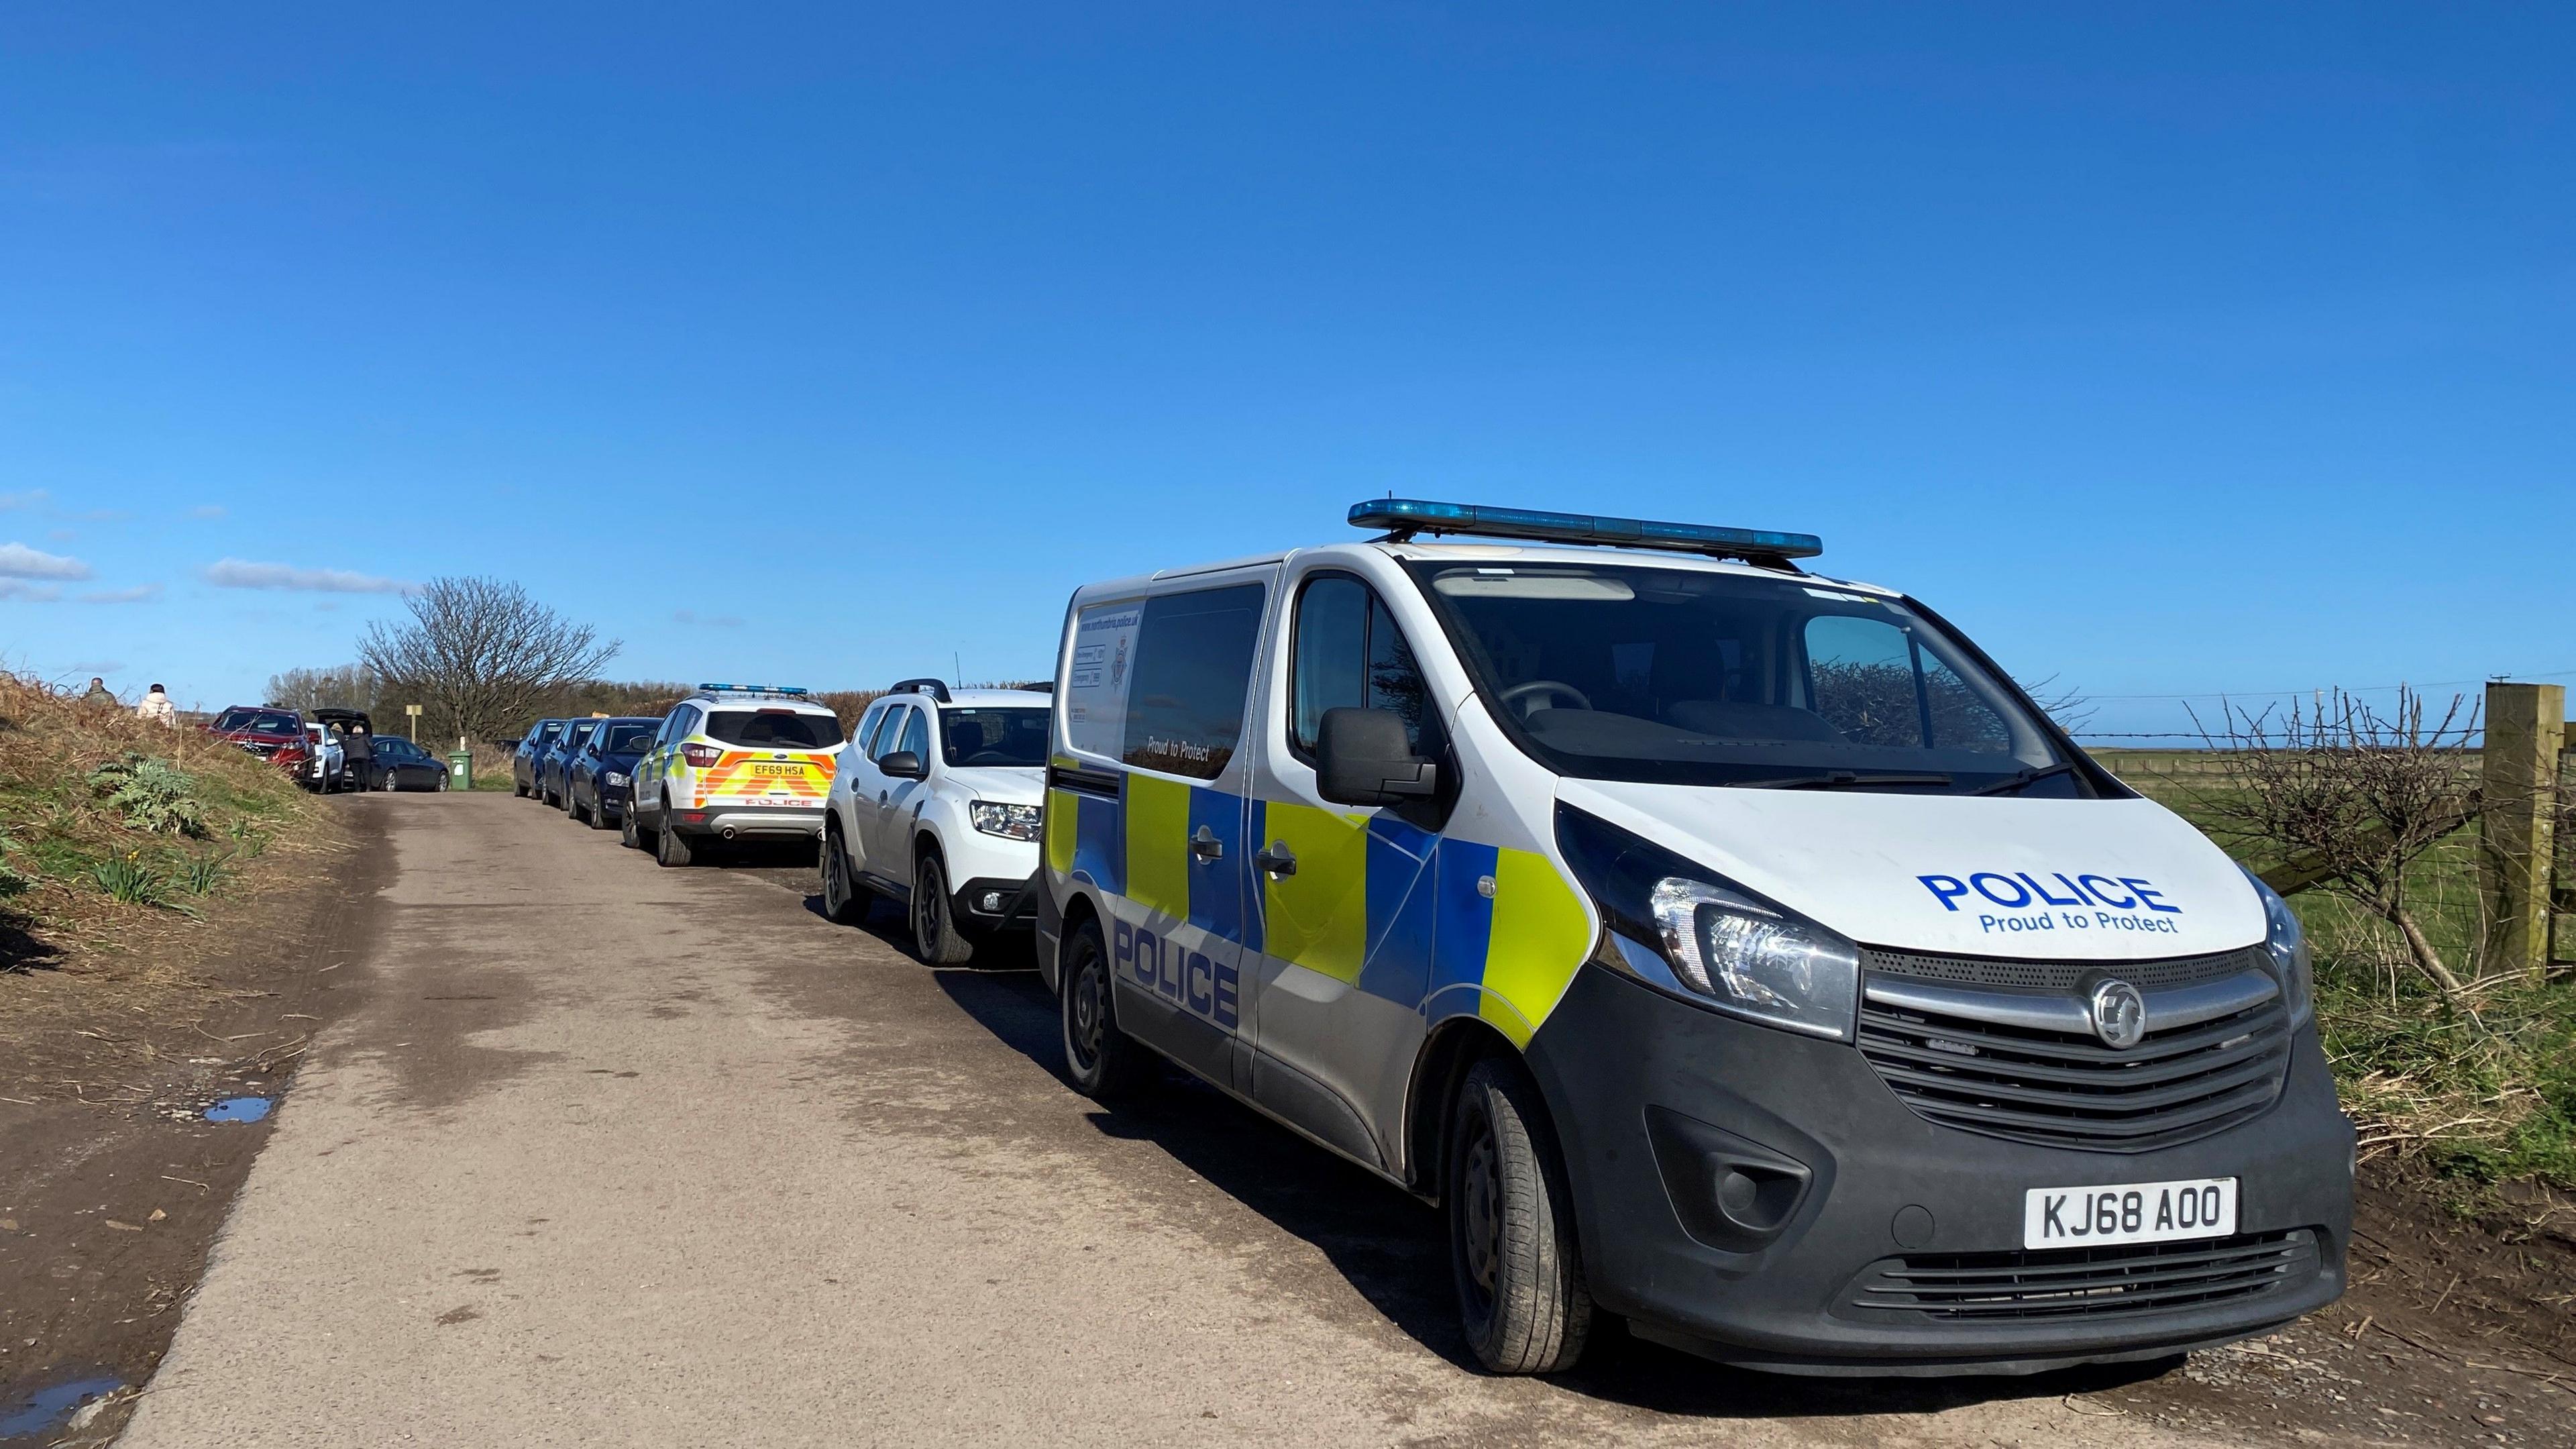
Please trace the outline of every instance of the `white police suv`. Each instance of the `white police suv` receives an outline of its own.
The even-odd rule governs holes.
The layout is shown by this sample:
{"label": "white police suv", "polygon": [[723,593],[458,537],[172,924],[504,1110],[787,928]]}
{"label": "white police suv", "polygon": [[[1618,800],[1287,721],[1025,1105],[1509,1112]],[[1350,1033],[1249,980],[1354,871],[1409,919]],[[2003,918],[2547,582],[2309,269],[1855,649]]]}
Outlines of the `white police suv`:
{"label": "white police suv", "polygon": [[833,920],[856,921],[865,911],[864,891],[906,904],[919,956],[938,965],[970,961],[979,942],[1003,931],[1031,926],[1051,698],[1035,690],[952,690],[932,678],[902,681],[870,707],[844,750],[828,799],[821,866],[824,906]]}
{"label": "white police suv", "polygon": [[1978,649],[1924,605],[1891,590],[1801,571],[1822,545],[1805,535],[1387,500],[1350,511],[1377,539],[1091,585],[1076,592],[1063,625],[1045,817],[1039,959],[1060,1000],[1070,1074],[1096,1096],[1136,1085],[1149,1050],[1447,1211],[1460,1310],[1479,1359],[1500,1372],[1552,1372],[1576,1360],[1597,1307],[1650,1338],[1729,1362],[1801,1372],[2003,1372],[2160,1355],[2256,1333],[2331,1302],[2343,1289],[2353,1144],[2312,1028],[2307,949],[2287,907],[2192,827],[2099,768]]}
{"label": "white police suv", "polygon": [[637,764],[631,781],[632,803],[622,822],[624,844],[638,848],[650,843],[660,864],[686,867],[709,842],[818,839],[843,735],[836,713],[799,688],[785,686],[706,683],[671,709]]}

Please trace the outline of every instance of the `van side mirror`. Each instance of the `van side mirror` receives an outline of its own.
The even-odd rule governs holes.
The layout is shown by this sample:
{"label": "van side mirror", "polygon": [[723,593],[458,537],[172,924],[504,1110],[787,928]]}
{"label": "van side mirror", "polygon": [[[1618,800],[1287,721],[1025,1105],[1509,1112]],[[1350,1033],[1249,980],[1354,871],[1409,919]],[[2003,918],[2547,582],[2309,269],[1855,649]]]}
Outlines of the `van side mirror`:
{"label": "van side mirror", "polygon": [[890,778],[917,780],[925,779],[927,774],[926,766],[919,755],[911,751],[895,751],[876,761],[879,771]]}
{"label": "van side mirror", "polygon": [[1434,796],[1438,787],[1437,764],[1412,753],[1402,716],[1393,711],[1338,707],[1323,713],[1318,746],[1318,793],[1333,803],[1362,806],[1386,806]]}

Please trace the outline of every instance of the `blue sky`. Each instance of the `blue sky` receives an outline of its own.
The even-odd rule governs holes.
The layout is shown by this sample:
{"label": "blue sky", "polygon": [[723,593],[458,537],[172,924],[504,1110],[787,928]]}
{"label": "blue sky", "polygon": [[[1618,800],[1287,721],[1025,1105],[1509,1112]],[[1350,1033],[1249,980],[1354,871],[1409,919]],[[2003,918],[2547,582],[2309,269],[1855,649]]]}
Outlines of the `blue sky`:
{"label": "blue sky", "polygon": [[2054,674],[2104,698],[2101,730],[2178,728],[2176,695],[2576,673],[2576,346],[2576,14],[2561,7],[1886,7],[1271,5],[682,8],[18,7],[0,21],[0,659],[219,706],[286,666],[338,663],[404,580],[499,574],[625,643],[614,674],[874,685],[911,673],[1043,674],[1065,595],[1085,579],[1341,536],[1348,502],[1393,493],[1819,531],[1829,569],[1918,593],[2024,677]]}

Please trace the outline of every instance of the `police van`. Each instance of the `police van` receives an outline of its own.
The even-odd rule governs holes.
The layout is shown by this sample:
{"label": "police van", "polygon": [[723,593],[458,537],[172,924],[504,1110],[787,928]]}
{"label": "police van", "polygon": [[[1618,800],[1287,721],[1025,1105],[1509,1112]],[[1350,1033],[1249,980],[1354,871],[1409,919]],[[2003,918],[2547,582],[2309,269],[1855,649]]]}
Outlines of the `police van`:
{"label": "police van", "polygon": [[1095,1097],[1139,1088],[1163,1057],[1320,1145],[1442,1206],[1466,1334],[1492,1370],[1543,1373],[1570,1367],[1602,1312],[1647,1338],[1735,1364],[1811,1373],[1995,1373],[2158,1356],[2261,1332],[2333,1301],[2343,1289],[2353,1146],[2312,1027],[2307,946],[2283,902],[2189,825],[2101,769],[1968,639],[1903,593],[1803,571],[1814,536],[1385,499],[1350,510],[1377,538],[1085,586],[1063,621],[1043,832],[1040,965],[1059,998],[1069,1075]]}
{"label": "police van", "polygon": [[843,733],[835,712],[795,686],[707,683],[669,710],[632,776],[633,805],[624,818],[621,840],[632,849],[650,845],[662,866],[688,866],[710,842],[820,840]]}

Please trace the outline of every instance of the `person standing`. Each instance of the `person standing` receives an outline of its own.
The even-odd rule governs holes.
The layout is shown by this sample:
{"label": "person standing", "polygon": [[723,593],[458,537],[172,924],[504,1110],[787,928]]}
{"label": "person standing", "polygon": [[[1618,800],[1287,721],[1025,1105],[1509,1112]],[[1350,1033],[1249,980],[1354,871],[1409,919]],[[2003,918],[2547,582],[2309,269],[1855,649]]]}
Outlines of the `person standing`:
{"label": "person standing", "polygon": [[122,708],[121,703],[105,685],[102,677],[93,676],[81,701],[84,706],[114,708]]}
{"label": "person standing", "polygon": [[155,682],[136,707],[136,714],[142,721],[158,723],[167,728],[177,728],[178,720],[175,705],[166,692],[163,685]]}

